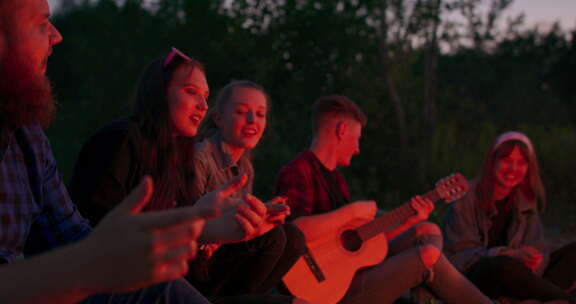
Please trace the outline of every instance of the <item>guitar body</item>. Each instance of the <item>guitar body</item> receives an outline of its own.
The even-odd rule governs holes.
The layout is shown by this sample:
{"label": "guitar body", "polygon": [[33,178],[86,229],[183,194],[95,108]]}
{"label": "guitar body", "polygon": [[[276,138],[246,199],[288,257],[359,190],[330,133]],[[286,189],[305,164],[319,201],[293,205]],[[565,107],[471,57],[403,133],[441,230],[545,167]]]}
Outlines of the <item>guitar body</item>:
{"label": "guitar body", "polygon": [[[293,223],[305,234],[308,251],[304,256],[299,259],[283,278],[285,285],[294,296],[304,299],[313,304],[335,304],[344,297],[357,271],[362,268],[375,265],[383,261],[387,255],[388,247],[387,240],[383,232],[392,229],[402,223],[408,218],[417,213],[408,202],[375,219],[358,219],[354,210],[354,203],[342,207],[336,210],[320,215],[298,218]],[[435,189],[426,193],[423,197],[432,201],[442,200],[449,202],[459,199],[468,191],[469,187],[468,183],[462,175],[458,173],[441,180],[436,184]]]}
{"label": "guitar body", "polygon": [[[357,271],[361,268],[378,264],[386,257],[388,245],[385,235],[381,233],[367,241],[358,243],[359,248],[346,249],[342,241],[342,234],[358,227],[371,220],[359,220],[350,218],[343,222],[329,224],[336,228],[331,232],[315,238],[310,238],[310,233],[302,229],[307,240],[308,252],[317,264],[324,277],[324,281],[319,281],[304,258],[302,256],[284,277],[283,281],[288,289],[294,296],[304,299],[313,304],[333,304],[341,300],[346,293]],[[298,226],[297,220],[293,223]]]}

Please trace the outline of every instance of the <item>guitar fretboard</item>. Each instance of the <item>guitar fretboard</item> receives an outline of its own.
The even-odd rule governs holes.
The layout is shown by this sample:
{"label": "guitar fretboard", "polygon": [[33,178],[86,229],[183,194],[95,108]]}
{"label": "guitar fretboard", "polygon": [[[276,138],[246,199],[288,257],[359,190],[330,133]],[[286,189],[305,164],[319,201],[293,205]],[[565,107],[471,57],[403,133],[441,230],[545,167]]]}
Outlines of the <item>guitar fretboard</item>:
{"label": "guitar fretboard", "polygon": [[[415,215],[416,211],[411,207],[410,202],[405,202],[400,206],[389,212],[355,229],[363,241],[368,240],[377,235],[399,225],[409,217]],[[432,190],[421,196],[434,202],[438,201],[440,197],[436,190]]]}

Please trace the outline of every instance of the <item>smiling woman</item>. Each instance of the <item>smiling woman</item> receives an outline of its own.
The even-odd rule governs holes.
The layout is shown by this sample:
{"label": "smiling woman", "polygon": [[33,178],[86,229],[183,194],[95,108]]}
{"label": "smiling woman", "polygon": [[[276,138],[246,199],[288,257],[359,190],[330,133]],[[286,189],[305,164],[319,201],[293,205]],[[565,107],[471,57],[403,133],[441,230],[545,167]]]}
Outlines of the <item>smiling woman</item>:
{"label": "smiling woman", "polygon": [[239,197],[252,192],[254,174],[250,156],[251,150],[257,146],[266,128],[270,104],[269,97],[261,86],[251,81],[234,81],[221,89],[208,115],[208,119],[202,125],[199,135],[205,139],[196,145],[196,152],[195,156],[197,160],[196,175],[193,192],[193,197],[198,198],[237,175],[244,174],[248,175],[248,185],[236,195]]}
{"label": "smiling woman", "polygon": [[[200,292],[210,297],[219,297],[219,303],[227,303],[220,297],[250,295],[249,299],[238,300],[248,303],[282,303],[292,301],[290,296],[261,296],[280,280],[282,272],[273,274],[273,270],[284,251],[287,243],[283,228],[273,229],[288,215],[289,209],[285,205],[271,203],[266,205],[253,196],[244,196],[246,188],[241,188],[247,180],[251,180],[251,174],[234,176],[198,195],[195,187],[197,179],[207,177],[197,174],[196,167],[200,166],[195,148],[195,136],[208,108],[206,102],[209,90],[202,65],[175,49],[170,53],[152,62],[144,72],[137,86],[137,93],[133,112],[130,118],[114,122],[99,130],[83,147],[79,155],[69,189],[71,195],[78,205],[82,213],[96,223],[145,175],[153,176],[155,182],[153,197],[144,211],[152,211],[190,206],[211,213],[214,217],[207,220],[199,239],[202,248],[224,245],[208,263],[193,262],[188,279],[195,283]],[[232,126],[235,131],[226,135],[234,144],[230,146],[236,153],[255,146],[265,128],[267,104],[262,92],[233,93],[233,108],[223,108],[226,114],[216,119],[224,126]],[[221,197],[220,193],[232,185],[238,185],[216,204],[205,198],[213,196]],[[215,168],[207,174],[218,175],[220,170]],[[275,217],[269,216],[268,210],[275,211]]]}
{"label": "smiling woman", "polygon": [[522,300],[533,299],[542,301],[567,300],[574,291],[576,275],[573,270],[576,266],[576,242],[549,254],[540,221],[540,214],[545,208],[545,195],[533,145],[527,136],[518,132],[507,132],[498,137],[489,151],[481,174],[467,195],[459,202],[452,204],[445,223],[444,232],[447,255],[460,270],[487,295],[493,298],[510,297]]}
{"label": "smiling woman", "polygon": [[196,135],[199,126],[206,112],[207,108],[206,102],[209,92],[207,81],[203,70],[193,66],[181,65],[174,72],[173,80],[168,85],[166,91],[166,96],[169,107],[172,136],[192,137]]}
{"label": "smiling woman", "polygon": [[[192,196],[195,200],[239,175],[248,175],[248,184],[234,195],[238,199],[251,195],[254,175],[250,153],[258,144],[265,130],[270,109],[270,99],[262,87],[252,81],[234,81],[221,89],[200,131],[201,136],[205,136],[204,140],[195,146],[195,177],[192,190]],[[192,273],[189,277],[193,283],[199,286],[215,281],[222,281],[226,277],[225,284],[208,294],[237,294],[239,290],[248,290],[252,292],[264,292],[279,283],[282,277],[305,250],[302,233],[291,225],[283,225],[264,233],[244,243],[220,246],[211,244],[205,248],[204,255],[198,262],[206,265],[206,275]],[[276,198],[267,204],[268,209],[274,207],[283,198]],[[279,220],[282,221],[288,213],[280,214]],[[230,269],[239,269],[231,274]]]}
{"label": "smiling woman", "polygon": [[234,154],[240,154],[245,150],[254,148],[258,143],[266,126],[267,113],[268,107],[268,100],[263,91],[255,88],[243,87],[237,87],[233,92],[228,102],[219,111],[215,112],[213,118],[218,127],[221,132],[225,142],[230,144],[230,148],[237,150]]}
{"label": "smiling woman", "polygon": [[102,128],[86,143],[79,154],[72,179],[69,186],[70,193],[82,212],[95,224],[108,212],[117,198],[125,196],[128,190],[133,188],[144,174],[153,176],[156,190],[151,204],[145,210],[160,210],[176,207],[176,202],[190,202],[183,199],[188,181],[192,176],[192,159],[191,152],[199,124],[207,110],[206,99],[209,91],[202,64],[174,49],[170,53],[152,62],[143,73],[138,84],[133,112],[130,118],[117,121]]}

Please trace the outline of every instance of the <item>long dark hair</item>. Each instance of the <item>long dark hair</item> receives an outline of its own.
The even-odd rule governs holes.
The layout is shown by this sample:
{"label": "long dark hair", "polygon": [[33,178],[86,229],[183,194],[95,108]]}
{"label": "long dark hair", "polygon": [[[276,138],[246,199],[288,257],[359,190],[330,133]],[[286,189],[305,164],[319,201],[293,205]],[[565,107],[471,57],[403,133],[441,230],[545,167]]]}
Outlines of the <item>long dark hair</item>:
{"label": "long dark hair", "polygon": [[504,142],[498,145],[497,148],[493,145],[488,152],[482,170],[481,175],[479,176],[476,188],[476,194],[483,209],[488,210],[492,209],[495,203],[494,196],[494,185],[497,181],[495,175],[495,165],[498,160],[509,155],[516,146],[520,151],[528,163],[528,169],[523,181],[511,191],[522,191],[525,197],[531,201],[536,203],[539,211],[543,212],[546,204],[545,189],[542,183],[538,163],[533,148],[529,147],[522,141],[513,139]]}
{"label": "long dark hair", "polygon": [[140,151],[143,156],[140,162],[145,174],[153,176],[155,186],[154,197],[146,208],[148,210],[157,210],[169,208],[174,205],[174,201],[184,204],[192,204],[186,200],[189,180],[193,177],[193,154],[194,138],[176,137],[172,136],[171,118],[169,108],[169,103],[166,96],[166,90],[176,69],[182,66],[189,69],[188,73],[192,73],[196,68],[204,72],[204,66],[198,61],[193,59],[189,60],[176,56],[168,65],[164,66],[166,55],[152,62],[144,71],[137,85],[133,111],[131,117],[138,129],[137,135],[142,142],[145,151]]}

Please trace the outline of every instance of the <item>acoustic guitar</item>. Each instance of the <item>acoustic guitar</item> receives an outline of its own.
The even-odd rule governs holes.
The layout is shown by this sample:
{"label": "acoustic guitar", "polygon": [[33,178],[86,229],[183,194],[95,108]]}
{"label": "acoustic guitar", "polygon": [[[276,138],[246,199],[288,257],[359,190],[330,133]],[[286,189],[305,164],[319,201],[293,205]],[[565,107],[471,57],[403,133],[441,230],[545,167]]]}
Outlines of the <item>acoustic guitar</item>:
{"label": "acoustic guitar", "polygon": [[[335,228],[329,233],[318,235],[318,231],[307,231],[300,226],[297,218],[293,223],[301,229],[306,238],[307,252],[301,257],[297,261],[283,278],[283,282],[293,295],[314,304],[333,304],[341,300],[346,293],[357,271],[362,268],[378,264],[384,260],[387,254],[388,244],[384,232],[389,231],[404,222],[407,218],[416,214],[409,201],[399,207],[373,220],[360,220],[343,207],[333,212],[347,212],[337,216],[325,214],[313,217],[315,221],[334,221],[338,217],[338,222],[329,223],[323,222],[323,226],[327,224]],[[457,173],[439,181],[433,190],[422,196],[434,202],[442,200],[448,203],[461,198],[469,189],[468,182],[461,174]]]}

